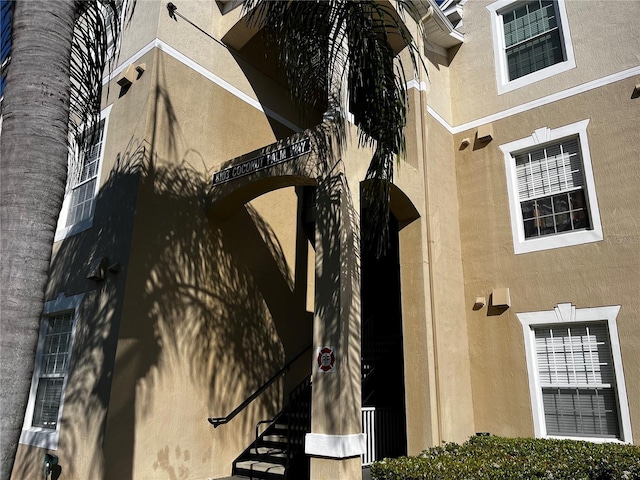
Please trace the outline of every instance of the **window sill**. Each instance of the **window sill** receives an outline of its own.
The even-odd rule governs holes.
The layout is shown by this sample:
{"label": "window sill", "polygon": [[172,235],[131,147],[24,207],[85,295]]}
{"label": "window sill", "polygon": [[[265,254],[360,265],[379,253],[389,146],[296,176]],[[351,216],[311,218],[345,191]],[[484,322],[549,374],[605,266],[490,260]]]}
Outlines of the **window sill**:
{"label": "window sill", "polygon": [[618,438],[596,437],[588,437],[570,436],[544,435],[540,438],[550,439],[565,440],[584,441],[594,443],[604,443],[625,444],[629,444],[632,442],[626,442]]}
{"label": "window sill", "polygon": [[89,229],[93,226],[93,217],[91,217],[82,221],[67,227],[58,229],[55,234],[54,243],[60,241]]}
{"label": "window sill", "polygon": [[551,77],[570,70],[576,68],[575,60],[574,62],[572,57],[570,60],[559,63],[518,78],[511,81],[498,81],[497,90],[498,96],[521,88]]}
{"label": "window sill", "polygon": [[35,428],[31,428],[23,429],[19,441],[20,444],[52,450],[57,450],[59,438],[59,429],[51,430],[33,427]]}
{"label": "window sill", "polygon": [[564,247],[573,246],[601,241],[603,240],[602,230],[599,227],[592,230],[575,231],[531,239],[518,241],[514,243],[514,254],[518,254],[534,252]]}

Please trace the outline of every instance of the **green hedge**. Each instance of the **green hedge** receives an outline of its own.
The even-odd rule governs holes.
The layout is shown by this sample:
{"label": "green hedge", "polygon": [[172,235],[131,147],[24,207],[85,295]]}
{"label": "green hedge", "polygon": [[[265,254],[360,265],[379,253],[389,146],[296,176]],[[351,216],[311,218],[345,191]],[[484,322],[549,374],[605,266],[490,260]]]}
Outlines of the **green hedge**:
{"label": "green hedge", "polygon": [[607,443],[601,444],[582,441],[521,438],[512,439],[494,436],[476,436],[461,445],[450,443],[424,451],[416,457],[403,457],[375,462],[371,468],[372,480],[456,480],[515,479],[540,480],[544,479],[567,480],[605,480],[609,479],[640,480],[640,446]]}

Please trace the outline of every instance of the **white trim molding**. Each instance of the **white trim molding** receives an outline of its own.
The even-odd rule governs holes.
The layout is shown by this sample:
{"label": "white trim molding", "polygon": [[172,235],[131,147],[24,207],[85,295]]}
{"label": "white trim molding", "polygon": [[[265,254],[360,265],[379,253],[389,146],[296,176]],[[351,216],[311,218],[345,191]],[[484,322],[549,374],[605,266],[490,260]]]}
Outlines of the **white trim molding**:
{"label": "white trim molding", "polygon": [[563,52],[563,61],[554,64],[515,79],[509,81],[503,23],[503,14],[513,10],[517,5],[518,0],[499,0],[485,7],[491,12],[491,22],[493,38],[495,71],[496,71],[497,91],[499,95],[515,90],[574,68],[576,65],[567,17],[565,0],[558,0],[554,1],[558,29]]}
{"label": "white trim molding", "polygon": [[587,92],[594,89],[609,85],[616,82],[640,75],[640,65],[632,68],[596,79],[523,104],[455,126],[451,125],[439,114],[431,106],[427,106],[427,112],[443,126],[450,134],[457,134],[468,130],[473,129],[485,124],[499,121],[561,100]]}
{"label": "white trim molding", "polygon": [[255,98],[244,92],[217,75],[207,69],[176,49],[161,40],[156,38],[138,51],[109,74],[103,78],[103,85],[112,80],[147,53],[154,49],[158,49],[188,67],[246,103],[295,132],[301,132],[302,129],[271,109],[265,107]]}
{"label": "white trim molding", "polygon": [[[578,308],[570,303],[560,303],[553,310],[532,312],[516,313],[518,319],[522,325],[528,373],[535,436],[545,438],[568,438],[584,440],[595,442],[612,442],[633,443],[631,424],[621,351],[617,326],[617,317],[621,308],[620,305],[585,308]],[[562,437],[547,435],[544,408],[542,398],[542,389],[536,359],[535,327],[542,327],[546,325],[598,322],[607,322],[611,353],[613,360],[619,422],[620,438],[616,439],[599,437]]]}
{"label": "white trim molding", "polygon": [[46,317],[64,313],[73,312],[73,321],[67,363],[68,367],[72,353],[78,316],[78,308],[83,300],[84,294],[80,294],[66,297],[62,292],[56,299],[46,302],[43,311],[43,320],[41,326],[34,371],[31,384],[28,402],[19,443],[51,450],[57,450],[59,440],[62,415],[65,397],[65,391],[69,374],[69,370],[65,371],[57,420],[55,429],[38,428],[32,426],[39,377],[44,349],[44,343],[47,327]]}
{"label": "white trim molding", "polygon": [[366,434],[362,433],[346,435],[335,435],[312,433],[307,433],[305,439],[305,453],[310,455],[333,458],[345,458],[354,457],[362,455],[366,452]]}
{"label": "white trim molding", "polygon": [[[603,233],[600,218],[587,134],[589,118],[557,129],[551,129],[544,127],[537,129],[531,136],[498,146],[505,156],[504,158],[514,252],[519,254],[595,242],[603,240]],[[574,136],[578,137],[585,185],[585,195],[589,213],[590,225],[589,229],[571,231],[525,239],[524,227],[518,192],[518,181],[514,155],[523,151]]]}

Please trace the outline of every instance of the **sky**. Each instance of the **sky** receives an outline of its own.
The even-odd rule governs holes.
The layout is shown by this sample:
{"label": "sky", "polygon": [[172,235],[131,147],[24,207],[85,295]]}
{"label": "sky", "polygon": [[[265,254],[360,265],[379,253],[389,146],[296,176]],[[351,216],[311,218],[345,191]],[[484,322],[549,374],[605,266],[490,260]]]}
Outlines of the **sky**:
{"label": "sky", "polygon": [[[11,2],[7,0],[0,0],[0,65],[4,64],[5,60],[7,60],[9,56],[11,48],[11,37],[10,22]],[[5,84],[4,73],[3,71],[3,75],[0,79],[0,98],[3,96]]]}

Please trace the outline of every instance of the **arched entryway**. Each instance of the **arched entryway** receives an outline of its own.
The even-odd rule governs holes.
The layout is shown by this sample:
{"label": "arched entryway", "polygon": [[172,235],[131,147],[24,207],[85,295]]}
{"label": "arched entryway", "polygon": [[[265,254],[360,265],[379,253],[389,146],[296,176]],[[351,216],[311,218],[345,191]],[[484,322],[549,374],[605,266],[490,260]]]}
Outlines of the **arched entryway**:
{"label": "arched entryway", "polygon": [[[312,382],[310,428],[304,438],[304,452],[311,461],[310,478],[325,478],[328,472],[340,471],[339,478],[357,478],[361,465],[361,455],[379,458],[407,453],[407,437],[410,432],[405,405],[410,392],[404,385],[406,357],[403,346],[403,316],[412,325],[420,322],[419,310],[402,315],[407,306],[403,298],[401,280],[413,267],[400,269],[401,262],[421,265],[421,261],[412,254],[420,251],[418,212],[409,198],[396,185],[391,188],[391,243],[385,256],[378,258],[360,239],[368,218],[366,212],[358,212],[360,192],[351,190],[345,164],[339,159],[330,164],[319,162],[313,146],[305,147],[303,135],[283,141],[228,163],[213,178],[210,215],[223,219],[228,213],[263,194],[285,187],[297,187],[299,216],[297,226],[313,247],[314,266],[313,281],[313,343],[311,354]],[[373,407],[376,432],[367,430],[367,410]],[[321,352],[331,353],[330,366],[320,364]],[[355,145],[344,154],[351,160],[360,150]],[[419,298],[410,286],[411,293],[407,298]],[[367,437],[373,446],[366,448]]]}

